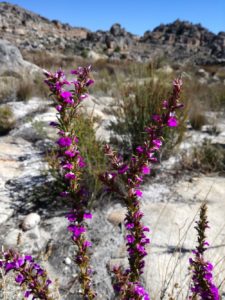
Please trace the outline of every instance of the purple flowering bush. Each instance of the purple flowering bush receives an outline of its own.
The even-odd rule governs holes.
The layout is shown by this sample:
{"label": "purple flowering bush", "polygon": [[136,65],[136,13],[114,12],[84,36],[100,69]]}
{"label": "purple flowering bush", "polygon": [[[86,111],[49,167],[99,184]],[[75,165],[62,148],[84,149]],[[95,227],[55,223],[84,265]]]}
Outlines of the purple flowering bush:
{"label": "purple flowering bush", "polygon": [[49,289],[49,285],[51,284],[51,280],[49,279],[45,270],[41,266],[34,262],[33,258],[29,255],[21,255],[14,250],[10,249],[4,252],[3,251],[0,261],[0,267],[4,269],[6,274],[13,270],[16,276],[15,279],[16,283],[25,288],[25,292],[24,297],[27,298],[31,295],[33,299],[54,300]]}
{"label": "purple flowering bush", "polygon": [[[101,170],[99,177],[107,192],[116,195],[124,204],[127,210],[124,222],[126,233],[125,239],[129,265],[127,269],[117,266],[113,267],[113,286],[117,297],[122,300],[150,300],[150,296],[143,286],[142,280],[147,252],[147,246],[150,242],[150,229],[143,224],[142,219],[144,214],[141,210],[141,202],[142,192],[140,187],[143,182],[145,176],[151,173],[152,165],[158,162],[158,154],[162,147],[168,129],[173,130],[181,124],[177,114],[183,107],[180,98],[182,83],[181,79],[175,79],[173,83],[173,90],[157,109],[157,113],[153,114],[144,130],[144,141],[136,146],[133,153],[126,158],[106,144],[103,149],[108,162],[107,171]],[[88,190],[88,185],[85,179],[85,170],[87,166],[83,153],[84,148],[80,147],[81,143],[78,129],[74,120],[79,117],[79,108],[81,104],[88,96],[88,89],[94,82],[90,75],[91,67],[79,67],[71,72],[73,79],[69,81],[62,70],[52,73],[45,71],[46,83],[53,98],[57,115],[57,122],[53,121],[49,124],[56,129],[58,134],[56,156],[56,166],[61,182],[60,196],[68,201],[71,208],[66,215],[68,222],[68,231],[71,236],[71,240],[74,245],[74,261],[78,268],[82,299],[89,300],[97,298],[92,279],[93,271],[91,265],[90,248],[92,244],[87,237],[87,223],[92,219],[91,206],[92,191]],[[0,262],[0,267],[4,269],[6,274],[11,270],[16,274],[15,281],[22,286],[26,287],[25,297],[48,300],[53,299],[49,288],[51,281],[48,277],[46,271],[36,264],[30,255],[22,256],[12,249],[3,253]],[[219,299],[218,291],[212,280],[212,264],[204,260],[203,254],[208,244],[205,240],[205,230],[208,226],[206,215],[206,206],[201,207],[200,219],[196,227],[198,234],[198,247],[194,252],[195,258],[189,260],[193,271],[190,300],[198,298],[208,300]]]}
{"label": "purple flowering bush", "polygon": [[[87,87],[93,83],[93,80],[89,78],[90,67],[84,68],[80,67],[76,70],[72,70],[71,74],[76,75],[76,79],[69,81],[66,79],[65,75],[61,70],[53,74],[46,71],[45,74],[47,79],[45,81],[54,96],[56,106],[58,122],[52,122],[51,125],[58,129],[59,138],[57,142],[58,146],[58,155],[59,165],[65,189],[61,191],[60,195],[67,198],[71,203],[71,210],[66,216],[69,222],[68,230],[71,234],[71,239],[77,249],[76,254],[74,259],[79,268],[79,279],[84,299],[94,299],[96,295],[91,286],[91,279],[92,271],[90,265],[90,257],[88,253],[91,242],[86,239],[85,234],[86,230],[85,221],[92,218],[88,205],[89,195],[88,191],[82,184],[82,171],[86,164],[79,150],[79,140],[76,134],[76,128],[74,128],[73,120],[77,114],[77,109],[79,105],[87,96]],[[67,91],[65,87],[73,89]]]}
{"label": "purple flowering bush", "polygon": [[[105,153],[110,162],[110,170],[104,173],[100,174],[100,179],[107,187],[108,191],[115,192],[123,199],[127,209],[127,213],[125,221],[125,226],[128,231],[126,238],[129,264],[130,268],[123,273],[121,268],[115,268],[114,273],[117,278],[114,286],[116,291],[120,294],[121,299],[130,299],[132,293],[136,299],[149,298],[143,287],[141,286],[140,279],[144,266],[144,258],[147,254],[145,247],[150,241],[146,234],[150,230],[140,222],[144,214],[140,211],[140,203],[139,198],[143,195],[139,187],[145,175],[150,173],[150,169],[149,165],[157,161],[156,155],[163,143],[163,130],[167,127],[175,127],[179,124],[176,115],[176,110],[184,107],[179,102],[179,96],[182,83],[179,79],[174,81],[173,86],[173,94],[162,103],[163,113],[153,115],[151,124],[145,129],[146,135],[146,140],[143,145],[138,146],[135,153],[131,158],[129,162],[124,161],[123,157],[112,150],[109,145],[105,145]],[[58,158],[60,162],[60,168],[65,185],[65,190],[61,192],[61,196],[66,197],[72,201],[73,209],[68,213],[67,217],[70,223],[68,229],[72,234],[72,239],[78,250],[77,251],[75,261],[80,268],[80,280],[83,295],[90,299],[94,299],[95,295],[91,288],[91,269],[89,263],[88,249],[92,244],[85,237],[85,219],[93,217],[89,212],[88,199],[88,191],[82,184],[82,169],[86,166],[78,147],[79,140],[76,134],[76,128],[73,127],[73,119],[77,113],[77,108],[82,101],[87,97],[87,87],[94,82],[89,77],[90,67],[84,68],[75,69],[70,73],[76,75],[76,79],[69,82],[61,70],[53,74],[45,72],[46,78],[46,82],[54,96],[58,113],[58,121],[50,124],[58,129],[59,138],[57,142],[58,146]],[[118,178],[123,181],[126,191],[121,191],[118,187],[117,182]],[[73,89],[69,89],[72,85]]]}
{"label": "purple flowering bush", "polygon": [[[126,238],[126,242],[128,254],[129,268],[123,272],[121,268],[114,268],[115,280],[114,288],[119,294],[121,299],[132,299],[131,290],[138,295],[133,299],[150,299],[147,293],[143,294],[143,289],[140,282],[141,276],[145,265],[144,258],[147,254],[146,249],[146,245],[150,243],[150,238],[145,234],[151,230],[142,224],[142,220],[143,214],[140,210],[140,199],[142,195],[140,188],[140,184],[142,183],[144,176],[150,173],[150,165],[157,162],[157,153],[160,149],[163,143],[163,132],[165,128],[178,126],[178,121],[176,115],[176,111],[184,106],[179,101],[180,92],[182,84],[182,80],[178,79],[173,82],[173,92],[170,97],[162,102],[162,113],[153,115],[151,123],[145,129],[146,135],[146,139],[143,144],[136,147],[136,151],[128,162],[124,161],[123,157],[111,149],[109,145],[105,145],[105,152],[110,162],[111,169],[100,176],[101,180],[107,187],[109,191],[115,193],[123,200],[127,210],[125,221],[125,226],[128,232]],[[125,190],[119,188],[118,180],[124,182]]]}
{"label": "purple flowering bush", "polygon": [[218,289],[215,285],[213,281],[213,276],[212,272],[213,270],[213,266],[211,262],[205,260],[204,255],[205,251],[206,251],[209,244],[206,240],[206,236],[205,231],[209,227],[207,219],[207,207],[206,203],[203,203],[200,208],[200,214],[199,219],[196,223],[195,229],[197,230],[197,241],[198,243],[196,249],[193,251],[194,257],[189,259],[190,265],[192,270],[191,295],[188,299],[194,300],[199,298],[206,300],[220,300]]}

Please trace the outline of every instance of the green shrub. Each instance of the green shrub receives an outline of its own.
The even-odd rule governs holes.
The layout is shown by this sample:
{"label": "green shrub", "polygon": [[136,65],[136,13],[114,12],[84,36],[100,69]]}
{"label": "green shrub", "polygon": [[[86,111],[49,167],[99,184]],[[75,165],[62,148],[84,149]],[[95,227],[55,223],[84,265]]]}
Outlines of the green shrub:
{"label": "green shrub", "polygon": [[122,49],[118,46],[116,46],[115,50],[114,48],[114,52],[115,52],[119,53],[121,50]]}
{"label": "green shrub", "polygon": [[88,59],[88,50],[87,49],[83,49],[81,53],[82,58],[86,59],[87,57]]}
{"label": "green shrub", "polygon": [[43,76],[42,76],[38,74],[34,77],[32,85],[32,96],[38,96],[44,98],[48,99],[47,98],[49,97],[49,93],[48,89],[46,85],[43,86]]}
{"label": "green shrub", "polygon": [[29,80],[27,80],[24,78],[20,80],[18,85],[16,89],[16,99],[19,101],[25,101],[30,99],[32,95],[32,86]]}
{"label": "green shrub", "polygon": [[202,126],[206,124],[206,118],[204,114],[202,109],[197,105],[193,105],[192,109],[190,111],[189,120],[191,125],[193,129],[197,130],[201,130]]}
{"label": "green shrub", "polygon": [[0,134],[2,135],[7,133],[12,129],[14,128],[15,124],[15,122],[12,110],[11,109],[9,106],[5,105],[0,107]]}
{"label": "green shrub", "polygon": [[[102,185],[101,184],[97,176],[106,169],[106,159],[103,150],[103,146],[101,142],[96,139],[94,127],[94,119],[89,116],[85,116],[82,114],[78,114],[74,120],[74,126],[76,134],[79,140],[79,149],[87,165],[83,172],[85,172],[84,177],[85,186],[88,186],[90,191],[92,191],[92,199],[95,199],[95,197],[98,193]],[[47,157],[48,162],[50,166],[50,170],[53,176],[58,179],[59,185],[62,180],[58,173],[55,170],[59,170],[58,163],[57,155],[57,151],[52,150]]]}
{"label": "green shrub", "polygon": [[8,99],[10,99],[12,97],[13,93],[13,89],[3,88],[1,88],[0,91],[0,103],[3,103],[8,101]]}
{"label": "green shrub", "polygon": [[191,78],[185,78],[185,82],[183,92],[184,96],[191,104],[192,107],[194,103],[195,104],[205,108],[203,109],[206,110],[213,110],[215,111],[223,109],[224,111],[225,107],[225,85],[219,82],[214,84],[202,83],[200,83],[198,78],[193,75]]}
{"label": "green shrub", "polygon": [[4,103],[14,99],[15,97],[15,86],[17,82],[18,79],[11,76],[6,76],[9,74],[4,74],[4,75],[0,77],[0,103]]}
{"label": "green shrub", "polygon": [[81,114],[76,117],[74,121],[74,127],[76,130],[76,134],[79,139],[79,148],[81,153],[84,158],[87,165],[86,170],[85,179],[87,186],[91,187],[89,189],[94,191],[93,196],[97,193],[101,185],[98,179],[98,175],[104,170],[106,169],[106,160],[105,155],[103,151],[103,146],[101,142],[96,140],[95,132],[94,127],[94,119],[87,116]]}
{"label": "green shrub", "polygon": [[202,145],[194,148],[191,154],[187,155],[188,154],[184,154],[181,162],[183,167],[190,170],[196,170],[200,172],[205,173],[217,172],[223,174],[225,173],[225,150],[222,146],[218,145],[211,144],[211,142],[210,141],[206,139]]}
{"label": "green shrub", "polygon": [[48,98],[48,90],[46,86],[43,86],[43,81],[44,77],[39,74],[35,75],[32,80],[27,78],[23,77],[16,86],[15,90],[16,92],[16,97],[17,101],[26,101],[35,96],[44,98]]}
{"label": "green shrub", "polygon": [[[153,77],[149,79],[143,80],[143,82],[127,83],[120,86],[120,90],[121,100],[113,111],[116,118],[116,122],[111,122],[110,129],[114,131],[117,136],[121,136],[123,140],[121,144],[120,139],[116,138],[112,139],[112,143],[116,144],[124,153],[128,153],[130,148],[134,151],[138,145],[142,144],[145,138],[144,128],[150,123],[152,114],[156,114],[160,113],[163,99],[169,96],[171,92],[171,87],[164,82],[170,83],[165,79]],[[164,137],[165,141],[163,154],[164,158],[168,156],[173,146],[181,140],[186,127],[185,122],[186,114],[178,116],[180,124],[178,133],[173,130],[164,129],[166,130]]]}

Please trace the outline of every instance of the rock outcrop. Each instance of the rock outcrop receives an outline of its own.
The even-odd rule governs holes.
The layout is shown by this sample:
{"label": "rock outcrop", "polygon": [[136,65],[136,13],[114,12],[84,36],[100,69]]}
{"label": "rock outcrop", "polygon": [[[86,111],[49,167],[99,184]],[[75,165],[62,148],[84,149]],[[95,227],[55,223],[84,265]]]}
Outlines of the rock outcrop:
{"label": "rock outcrop", "polygon": [[215,34],[198,24],[195,25],[189,22],[177,20],[175,22],[166,25],[162,24],[151,31],[146,31],[143,36],[139,37],[128,32],[119,24],[115,24],[107,31],[100,30],[93,32],[83,28],[73,27],[68,24],[64,24],[56,20],[51,21],[34,13],[28,11],[18,6],[10,4],[3,1],[0,5],[0,37],[9,41],[21,49],[29,51],[40,51],[59,52],[64,54],[79,55],[87,57],[93,57],[88,52],[96,53],[112,60],[118,60],[123,59],[139,61],[147,61],[151,59],[155,56],[165,56],[173,61],[190,61],[199,64],[225,63],[225,32]]}
{"label": "rock outcrop", "polygon": [[178,59],[187,58],[192,58],[198,63],[203,63],[225,62],[225,32],[220,32],[218,35],[214,34],[203,27],[199,24],[195,25],[189,22],[184,22],[177,20],[171,24],[165,25],[161,25],[157,27],[152,31],[146,31],[143,37],[141,37],[140,42],[150,44],[160,48],[162,47],[165,48],[166,53],[173,58],[177,57]]}
{"label": "rock outcrop", "polygon": [[18,48],[10,43],[9,41],[3,40],[0,39],[0,76],[19,76],[19,77],[24,73],[29,74],[38,73],[40,69],[35,65],[31,63],[24,60]]}
{"label": "rock outcrop", "polygon": [[67,24],[63,24],[55,19],[51,21],[47,19],[20,7],[6,2],[0,2],[0,37],[13,43],[21,49],[32,50],[41,50],[58,51],[73,48],[77,41],[82,38],[85,38],[87,34],[87,30],[82,28],[74,28]]}

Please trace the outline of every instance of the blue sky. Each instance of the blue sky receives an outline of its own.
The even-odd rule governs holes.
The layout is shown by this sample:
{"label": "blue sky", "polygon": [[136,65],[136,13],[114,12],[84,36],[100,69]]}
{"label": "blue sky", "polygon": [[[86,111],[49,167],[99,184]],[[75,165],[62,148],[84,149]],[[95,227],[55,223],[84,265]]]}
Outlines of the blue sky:
{"label": "blue sky", "polygon": [[135,34],[142,35],[146,30],[150,30],[162,23],[168,23],[172,22],[178,18],[182,20],[187,20],[196,23],[200,23],[205,27],[214,32],[225,31],[225,0],[133,0],[115,0],[111,1],[107,0],[66,0],[62,1],[56,0],[37,1],[25,0],[8,0],[8,2],[19,5],[41,15],[50,19],[56,19],[74,26],[85,27],[93,31],[99,29],[108,30],[113,23],[119,23],[129,31]]}

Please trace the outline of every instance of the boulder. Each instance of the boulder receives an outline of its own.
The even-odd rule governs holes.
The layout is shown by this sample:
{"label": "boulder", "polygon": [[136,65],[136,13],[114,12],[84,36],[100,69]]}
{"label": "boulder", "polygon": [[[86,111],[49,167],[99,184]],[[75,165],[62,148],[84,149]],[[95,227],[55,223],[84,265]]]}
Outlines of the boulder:
{"label": "boulder", "polygon": [[31,213],[24,217],[22,224],[21,225],[21,226],[24,231],[26,231],[34,228],[39,224],[41,219],[39,214],[35,213]]}
{"label": "boulder", "polygon": [[114,36],[116,37],[117,36],[125,36],[126,34],[126,32],[124,28],[122,28],[120,24],[116,23],[115,25],[114,23],[110,29],[110,33]]}
{"label": "boulder", "polygon": [[41,72],[41,69],[35,65],[31,63],[24,60],[18,48],[9,42],[5,40],[0,40],[0,66],[1,64],[0,71],[0,76],[10,76],[17,77],[21,78],[21,75],[26,74],[26,76],[33,75],[36,73]]}

